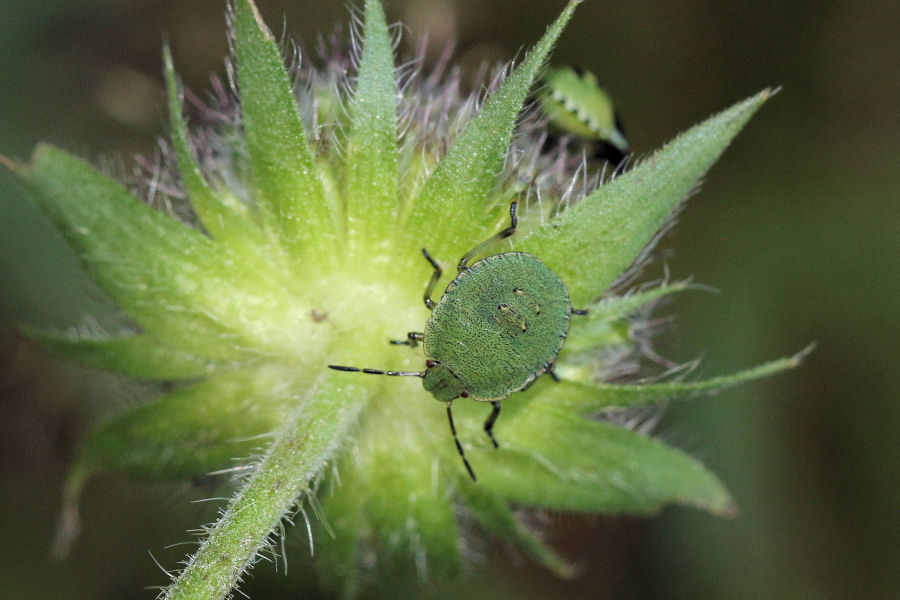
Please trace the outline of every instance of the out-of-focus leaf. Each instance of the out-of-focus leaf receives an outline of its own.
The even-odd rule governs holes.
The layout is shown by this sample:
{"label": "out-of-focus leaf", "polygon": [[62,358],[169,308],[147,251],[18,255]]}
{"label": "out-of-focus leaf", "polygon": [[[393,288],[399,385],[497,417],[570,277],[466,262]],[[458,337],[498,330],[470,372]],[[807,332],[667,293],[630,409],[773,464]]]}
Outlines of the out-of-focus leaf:
{"label": "out-of-focus leaf", "polygon": [[78,461],[79,468],[122,470],[133,475],[154,480],[164,480],[204,476],[213,471],[235,466],[234,460],[244,458],[267,444],[257,436],[273,432],[284,421],[291,405],[291,383],[295,383],[287,368],[262,367],[221,374],[188,387],[178,389],[108,420],[93,431],[84,439]]}
{"label": "out-of-focus leaf", "polygon": [[26,335],[58,355],[95,368],[103,369],[142,379],[171,380],[188,379],[208,376],[226,364],[202,356],[171,347],[146,333],[125,337],[107,337],[103,338],[75,337],[60,333],[23,328]]}
{"label": "out-of-focus leaf", "polygon": [[512,543],[522,552],[557,575],[566,578],[574,576],[576,570],[554,551],[518,522],[507,504],[498,496],[490,492],[482,485],[462,479],[458,489],[466,502],[466,509],[472,512],[482,526],[500,538]]}
{"label": "out-of-focus leaf", "polygon": [[236,459],[244,459],[266,445],[267,440],[259,437],[276,429],[289,412],[291,379],[288,371],[271,368],[261,368],[226,373],[185,388],[181,388],[109,419],[87,435],[82,442],[77,458],[68,475],[63,494],[63,508],[54,548],[56,555],[64,556],[79,529],[78,499],[86,480],[97,471],[108,469],[121,470],[133,476],[158,481],[202,477],[214,471],[237,466]]}
{"label": "out-of-focus leaf", "polygon": [[587,307],[588,315],[574,315],[569,327],[573,329],[583,328],[598,322],[607,322],[625,317],[645,305],[667,295],[687,290],[689,285],[685,282],[669,283],[648,290],[627,295],[604,298]]}

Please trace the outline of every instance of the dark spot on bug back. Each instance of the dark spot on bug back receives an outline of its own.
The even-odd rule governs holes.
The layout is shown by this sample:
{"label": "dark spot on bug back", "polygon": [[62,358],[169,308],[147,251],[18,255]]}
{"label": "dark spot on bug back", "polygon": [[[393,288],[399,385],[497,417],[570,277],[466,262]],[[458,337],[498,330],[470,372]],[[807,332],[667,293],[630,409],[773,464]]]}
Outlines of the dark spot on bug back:
{"label": "dark spot on bug back", "polygon": [[508,334],[514,337],[521,333],[527,332],[528,325],[526,319],[517,311],[507,303],[502,303],[497,306],[500,315],[494,317],[494,320],[505,329]]}

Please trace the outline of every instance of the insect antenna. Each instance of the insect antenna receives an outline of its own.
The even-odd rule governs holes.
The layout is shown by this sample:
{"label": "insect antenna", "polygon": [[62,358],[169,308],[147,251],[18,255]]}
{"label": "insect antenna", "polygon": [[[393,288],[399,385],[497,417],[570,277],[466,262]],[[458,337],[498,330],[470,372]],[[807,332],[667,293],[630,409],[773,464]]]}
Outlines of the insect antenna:
{"label": "insect antenna", "polygon": [[360,368],[347,366],[333,365],[328,365],[329,368],[337,371],[354,372],[359,372],[367,374],[394,376],[406,376],[425,377],[425,371],[389,371],[366,368]]}

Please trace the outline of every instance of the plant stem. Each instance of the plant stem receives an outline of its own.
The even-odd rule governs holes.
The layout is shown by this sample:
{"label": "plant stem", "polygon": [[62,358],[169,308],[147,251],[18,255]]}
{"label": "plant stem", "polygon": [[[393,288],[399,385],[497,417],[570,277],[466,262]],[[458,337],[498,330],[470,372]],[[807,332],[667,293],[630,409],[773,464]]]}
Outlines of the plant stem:
{"label": "plant stem", "polygon": [[324,462],[331,456],[368,397],[366,389],[358,386],[337,385],[329,381],[326,374],[295,409],[294,416],[279,433],[242,489],[238,492],[181,573],[165,591],[162,597],[171,600],[227,598],[237,584],[244,571],[254,563],[258,553],[284,516],[290,512],[300,495],[309,488],[310,481],[322,471]]}

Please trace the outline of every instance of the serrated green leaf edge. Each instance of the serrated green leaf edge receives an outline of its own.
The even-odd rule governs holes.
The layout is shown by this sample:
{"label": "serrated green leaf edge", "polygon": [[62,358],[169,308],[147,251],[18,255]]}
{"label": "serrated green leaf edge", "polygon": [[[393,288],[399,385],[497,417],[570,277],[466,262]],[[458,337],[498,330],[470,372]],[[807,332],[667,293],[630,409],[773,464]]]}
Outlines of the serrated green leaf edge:
{"label": "serrated green leaf edge", "polygon": [[586,197],[514,245],[516,249],[532,253],[546,263],[567,284],[574,306],[583,306],[601,295],[632,264],[670,216],[755,112],[774,93],[767,89],[739,103],[681,134],[661,149],[626,173],[599,187]]}

